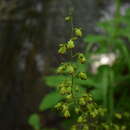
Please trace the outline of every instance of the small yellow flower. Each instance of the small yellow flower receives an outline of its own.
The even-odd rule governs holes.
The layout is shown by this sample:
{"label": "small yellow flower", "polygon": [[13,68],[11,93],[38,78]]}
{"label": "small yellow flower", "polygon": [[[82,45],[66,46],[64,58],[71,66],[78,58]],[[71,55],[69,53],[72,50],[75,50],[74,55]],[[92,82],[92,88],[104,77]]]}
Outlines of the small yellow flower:
{"label": "small yellow flower", "polygon": [[79,104],[81,105],[85,105],[86,103],[84,98],[82,96],[79,100]]}
{"label": "small yellow flower", "polygon": [[65,21],[67,21],[67,22],[71,20],[71,18],[72,17],[69,16],[65,17]]}
{"label": "small yellow flower", "polygon": [[75,126],[74,124],[71,128],[71,130],[77,130],[76,124]]}
{"label": "small yellow flower", "polygon": [[67,109],[64,113],[64,117],[66,118],[70,117],[70,113]]}
{"label": "small yellow flower", "polygon": [[62,103],[57,103],[55,106],[56,109],[59,109],[62,105]]}
{"label": "small yellow flower", "polygon": [[72,100],[72,94],[68,95],[67,94],[66,99],[70,100],[71,98]]}
{"label": "small yellow flower", "polygon": [[79,108],[75,108],[75,111],[78,115],[80,111],[80,109]]}
{"label": "small yellow flower", "polygon": [[63,103],[62,109],[63,107],[63,111],[67,111],[68,109],[68,105],[64,104]]}
{"label": "small yellow flower", "polygon": [[89,127],[86,125],[84,125],[83,130],[89,130]]}
{"label": "small yellow flower", "polygon": [[67,68],[67,73],[72,74],[74,73],[74,67],[72,65],[68,65]]}
{"label": "small yellow flower", "polygon": [[78,76],[80,79],[85,80],[87,79],[87,77],[85,73],[84,72],[80,72]]}
{"label": "small yellow flower", "polygon": [[79,39],[76,37],[72,37],[71,40],[75,41],[75,40]]}
{"label": "small yellow flower", "polygon": [[122,115],[118,113],[116,113],[115,116],[117,119],[121,119],[122,117]]}
{"label": "small yellow flower", "polygon": [[66,44],[60,44],[60,47],[58,51],[59,54],[65,54],[67,50],[66,46],[64,45]]}
{"label": "small yellow flower", "polygon": [[79,116],[77,121],[78,123],[82,123],[84,119],[83,118],[82,116]]}
{"label": "small yellow flower", "polygon": [[62,94],[63,95],[67,93],[65,92],[67,92],[65,87],[62,87],[60,90],[60,94]]}
{"label": "small yellow flower", "polygon": [[80,28],[75,28],[75,35],[79,37],[83,36],[82,35],[82,32]]}
{"label": "small yellow flower", "polygon": [[85,54],[79,53],[78,58],[79,62],[82,64],[86,62],[86,59],[84,55]]}
{"label": "small yellow flower", "polygon": [[70,49],[74,48],[75,46],[74,41],[73,40],[69,40],[67,44],[67,48]]}
{"label": "small yellow flower", "polygon": [[65,66],[62,65],[57,68],[57,73],[63,73],[65,70]]}

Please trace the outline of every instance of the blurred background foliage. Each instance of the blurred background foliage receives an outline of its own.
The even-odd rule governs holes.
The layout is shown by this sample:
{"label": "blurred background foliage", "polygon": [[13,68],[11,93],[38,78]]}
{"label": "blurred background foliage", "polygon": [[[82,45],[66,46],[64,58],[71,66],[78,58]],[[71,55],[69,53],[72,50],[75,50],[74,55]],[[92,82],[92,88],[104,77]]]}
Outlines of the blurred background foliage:
{"label": "blurred background foliage", "polygon": [[[62,99],[62,96],[58,94],[55,90],[58,81],[63,80],[64,76],[60,76],[54,75],[55,69],[54,69],[63,59],[57,55],[57,47],[59,42],[64,42],[69,37],[70,31],[70,26],[64,23],[64,17],[68,15],[69,8],[74,8],[74,24],[82,27],[84,32],[84,38],[79,46],[76,50],[83,50],[87,58],[87,62],[85,65],[81,65],[80,69],[86,71],[88,75],[88,81],[82,81],[76,80],[77,84],[81,87],[81,93],[86,90],[91,92],[96,102],[101,105],[107,108],[109,113],[106,118],[110,119],[129,126],[129,115],[127,112],[130,112],[130,103],[129,105],[130,98],[129,94],[130,90],[130,34],[130,9],[125,9],[129,7],[129,0],[112,0],[108,2],[107,0],[86,0],[81,2],[80,0],[60,0],[62,1],[54,0],[24,0],[20,1],[16,0],[1,0],[0,3],[0,96],[0,123],[1,121],[0,130],[31,130],[33,129],[38,130],[42,128],[50,130],[56,128],[60,130],[68,129],[64,127],[72,123],[70,120],[66,121],[57,113],[51,109],[56,103]],[[128,118],[122,118],[121,121],[117,121],[114,116],[114,111],[123,114]],[[27,120],[30,115],[29,121]]]}

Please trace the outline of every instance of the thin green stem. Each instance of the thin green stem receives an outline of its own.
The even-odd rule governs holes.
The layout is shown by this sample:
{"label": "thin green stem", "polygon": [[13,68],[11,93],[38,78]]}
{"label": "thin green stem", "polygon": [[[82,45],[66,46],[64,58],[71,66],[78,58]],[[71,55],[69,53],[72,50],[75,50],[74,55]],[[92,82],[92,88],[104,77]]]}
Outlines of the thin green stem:
{"label": "thin green stem", "polygon": [[[72,73],[71,77],[71,81],[72,83],[71,87],[72,91],[71,90],[72,94],[72,98],[74,99],[75,104],[77,104],[76,97],[75,96],[74,83],[74,75]],[[71,16],[71,37],[73,37],[74,33],[73,19],[72,14]],[[73,59],[73,51],[71,49],[71,62]]]}

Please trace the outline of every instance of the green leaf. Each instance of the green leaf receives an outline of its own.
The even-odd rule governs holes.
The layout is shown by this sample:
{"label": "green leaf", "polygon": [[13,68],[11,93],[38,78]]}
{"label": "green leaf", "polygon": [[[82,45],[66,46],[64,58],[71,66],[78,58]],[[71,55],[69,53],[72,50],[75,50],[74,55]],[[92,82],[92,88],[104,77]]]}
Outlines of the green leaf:
{"label": "green leaf", "polygon": [[89,35],[83,40],[86,42],[90,43],[94,43],[101,42],[106,40],[106,37],[101,35]]}
{"label": "green leaf", "polygon": [[39,107],[40,110],[43,111],[47,109],[51,108],[58,102],[63,99],[63,95],[62,97],[58,92],[51,92],[53,93],[49,93],[48,95],[44,97]]}
{"label": "green leaf", "polygon": [[31,126],[36,130],[40,130],[41,125],[40,122],[40,118],[38,114],[35,113],[33,114],[29,117],[29,121],[28,121]]}
{"label": "green leaf", "polygon": [[86,71],[86,64],[82,64],[78,63],[77,66],[78,64],[78,70],[80,71],[84,71],[82,72]]}
{"label": "green leaf", "polygon": [[82,86],[87,86],[98,87],[100,85],[95,81],[93,80],[95,79],[89,78],[86,80],[75,79],[75,83]]}
{"label": "green leaf", "polygon": [[67,76],[62,76],[64,75],[56,76],[58,75],[54,76],[49,76],[45,78],[45,81],[48,86],[55,87],[61,82],[64,81],[65,78],[66,80]]}
{"label": "green leaf", "polygon": [[102,92],[98,87],[96,90],[95,88],[92,92],[91,90],[91,93],[93,96],[95,100],[102,100]]}

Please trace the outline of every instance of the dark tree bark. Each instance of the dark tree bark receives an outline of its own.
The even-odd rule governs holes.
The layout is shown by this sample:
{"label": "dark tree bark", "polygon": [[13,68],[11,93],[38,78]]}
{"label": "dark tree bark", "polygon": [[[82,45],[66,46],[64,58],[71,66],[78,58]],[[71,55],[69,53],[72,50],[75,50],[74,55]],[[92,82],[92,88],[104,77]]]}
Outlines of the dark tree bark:
{"label": "dark tree bark", "polygon": [[[83,27],[85,34],[91,31],[92,29],[98,14],[95,11],[97,7],[96,0],[85,0],[81,2],[81,0],[21,0],[23,1],[15,0],[1,0],[0,7],[0,125],[0,130],[30,130],[29,126],[27,125],[27,121],[28,117],[32,112],[37,111],[37,107],[42,97],[46,90],[43,86],[41,82],[42,74],[48,73],[49,69],[49,65],[54,66],[56,65],[58,60],[57,51],[57,46],[59,42],[64,42],[69,36],[70,28],[66,25],[64,21],[64,17],[68,15],[68,10],[72,7],[75,9],[74,14],[74,24]],[[42,56],[44,64],[43,69],[39,71],[39,67],[36,59],[38,55]],[[79,46],[83,46],[82,44]]]}

